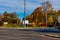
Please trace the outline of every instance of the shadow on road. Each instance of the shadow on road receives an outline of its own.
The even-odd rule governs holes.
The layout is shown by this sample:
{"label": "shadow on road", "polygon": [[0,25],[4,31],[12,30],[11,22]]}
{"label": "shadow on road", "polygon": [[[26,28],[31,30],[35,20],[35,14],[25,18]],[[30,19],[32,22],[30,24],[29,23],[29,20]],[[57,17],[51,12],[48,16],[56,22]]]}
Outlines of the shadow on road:
{"label": "shadow on road", "polygon": [[37,32],[42,32],[53,33],[60,33],[60,30],[53,28],[45,28],[47,29],[43,29],[31,30]]}

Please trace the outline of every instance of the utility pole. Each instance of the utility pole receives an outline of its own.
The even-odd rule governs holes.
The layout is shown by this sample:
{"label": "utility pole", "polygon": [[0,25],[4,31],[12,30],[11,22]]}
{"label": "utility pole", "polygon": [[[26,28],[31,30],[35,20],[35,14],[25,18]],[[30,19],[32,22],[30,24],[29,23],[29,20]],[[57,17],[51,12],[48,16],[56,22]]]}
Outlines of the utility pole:
{"label": "utility pole", "polygon": [[55,12],[54,17],[54,28],[56,28],[57,24],[57,14]]}
{"label": "utility pole", "polygon": [[[17,28],[18,26],[18,14],[17,16]],[[17,9],[19,8],[16,8],[16,12],[17,14]]]}
{"label": "utility pole", "polygon": [[51,7],[51,5],[49,1],[44,2],[46,1],[42,2],[43,13],[44,11],[46,14],[46,27],[47,27],[48,15],[48,11]]}
{"label": "utility pole", "polygon": [[47,9],[46,2],[42,2],[42,4],[43,12],[46,13],[46,28],[47,26]]}
{"label": "utility pole", "polygon": [[24,0],[24,28],[25,26],[25,21],[26,17],[25,19],[26,14],[25,16],[26,12],[26,0]]}

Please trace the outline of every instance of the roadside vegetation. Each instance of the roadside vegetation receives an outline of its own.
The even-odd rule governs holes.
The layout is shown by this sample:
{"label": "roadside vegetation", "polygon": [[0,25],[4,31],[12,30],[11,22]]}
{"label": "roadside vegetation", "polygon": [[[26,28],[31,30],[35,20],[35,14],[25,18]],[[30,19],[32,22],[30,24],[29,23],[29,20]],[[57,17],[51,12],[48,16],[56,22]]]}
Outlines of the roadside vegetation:
{"label": "roadside vegetation", "polygon": [[[30,21],[29,22],[29,24],[25,27],[46,27],[46,13],[47,15],[47,27],[54,27],[54,25],[59,27],[60,29],[59,25],[58,18],[60,15],[60,10],[57,11],[53,9],[55,8],[52,7],[52,5],[48,0],[46,3],[48,11],[46,12],[48,13],[45,12],[46,10],[43,11],[43,7],[41,6],[36,8],[30,15],[26,16],[26,20]],[[0,14],[0,26],[3,27],[23,27],[24,25],[23,26],[21,21],[23,21],[17,16],[16,12],[11,13],[5,12],[4,13],[3,12],[1,16]],[[24,19],[24,18],[23,17],[23,19]]]}

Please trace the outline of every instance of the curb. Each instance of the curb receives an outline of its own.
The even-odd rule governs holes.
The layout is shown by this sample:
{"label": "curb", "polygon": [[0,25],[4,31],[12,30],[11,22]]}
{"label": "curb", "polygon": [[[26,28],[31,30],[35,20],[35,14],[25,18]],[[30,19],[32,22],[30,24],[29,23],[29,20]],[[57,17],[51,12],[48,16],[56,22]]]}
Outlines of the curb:
{"label": "curb", "polygon": [[11,30],[19,30],[26,31],[30,31],[41,32],[52,33],[60,33],[60,30],[57,31],[57,30],[52,31],[44,29],[45,28],[6,28],[0,27],[0,29],[4,29]]}

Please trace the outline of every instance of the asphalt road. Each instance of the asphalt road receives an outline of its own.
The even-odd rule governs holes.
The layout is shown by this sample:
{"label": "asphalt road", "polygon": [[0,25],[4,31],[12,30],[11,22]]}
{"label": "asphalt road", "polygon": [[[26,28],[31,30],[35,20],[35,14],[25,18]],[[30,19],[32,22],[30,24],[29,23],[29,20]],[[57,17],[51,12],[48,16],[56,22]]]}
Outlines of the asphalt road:
{"label": "asphalt road", "polygon": [[18,29],[0,29],[0,40],[60,40],[60,36],[58,39],[58,37],[54,37],[50,36],[52,37],[46,36],[47,34],[50,35],[58,35],[59,37],[60,33],[46,33],[42,32],[30,31],[26,31]]}

